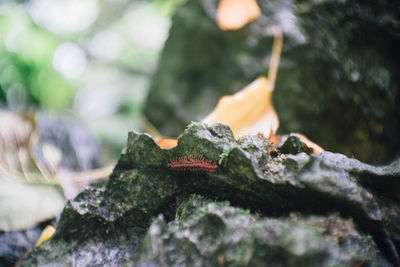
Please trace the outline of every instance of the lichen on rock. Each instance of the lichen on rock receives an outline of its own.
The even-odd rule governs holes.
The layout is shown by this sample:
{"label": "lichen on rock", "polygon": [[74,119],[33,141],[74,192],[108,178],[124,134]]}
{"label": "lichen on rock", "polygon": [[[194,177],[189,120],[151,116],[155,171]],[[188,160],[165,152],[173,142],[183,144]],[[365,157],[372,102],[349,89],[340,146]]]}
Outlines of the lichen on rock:
{"label": "lichen on rock", "polygon": [[141,248],[128,266],[175,266],[183,264],[189,266],[316,266],[355,265],[363,263],[382,264],[388,264],[381,256],[370,236],[358,233],[352,219],[343,219],[335,214],[327,216],[315,216],[292,214],[288,216],[276,218],[263,218],[248,211],[230,206],[228,202],[215,202],[197,195],[193,195],[178,206],[175,220],[168,223],[161,214],[152,224],[147,232]]}
{"label": "lichen on rock", "polygon": [[[268,154],[269,142],[261,136],[251,136],[235,140],[228,126],[217,124],[191,123],[178,141],[178,146],[171,149],[160,149],[150,135],[130,132],[128,138],[128,143],[107,183],[91,186],[66,205],[60,219],[55,236],[35,250],[22,262],[23,266],[37,265],[44,266],[64,262],[71,262],[75,265],[91,265],[114,266],[126,263],[142,265],[150,262],[160,265],[197,265],[202,266],[232,264],[239,266],[249,266],[269,260],[285,266],[293,266],[296,262],[314,266],[368,262],[374,264],[398,263],[399,226],[398,219],[399,202],[395,195],[381,193],[380,180],[398,187],[399,175],[398,164],[382,167],[374,167],[336,153],[324,152],[318,155],[304,153],[290,154]],[[172,157],[200,155],[218,164],[217,172],[176,172],[169,169],[167,164]]]}

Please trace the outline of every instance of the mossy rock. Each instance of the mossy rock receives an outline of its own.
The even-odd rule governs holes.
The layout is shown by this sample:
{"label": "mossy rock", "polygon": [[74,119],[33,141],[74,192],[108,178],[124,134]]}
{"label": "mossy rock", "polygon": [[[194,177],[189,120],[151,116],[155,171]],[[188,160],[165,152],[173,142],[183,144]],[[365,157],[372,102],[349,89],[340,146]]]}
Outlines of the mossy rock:
{"label": "mossy rock", "polygon": [[[399,263],[397,246],[400,240],[398,188],[400,190],[400,163],[396,162],[389,166],[375,167],[339,154],[324,152],[318,155],[301,152],[295,155],[280,153],[268,154],[268,140],[259,136],[250,136],[235,140],[229,127],[221,124],[211,124],[191,123],[178,141],[178,146],[171,149],[161,149],[149,135],[130,132],[127,145],[107,183],[91,186],[66,205],[53,238],[31,252],[23,262],[21,266],[53,266],[60,264],[116,266],[126,263],[145,263],[149,261],[163,265],[164,256],[172,264],[191,266],[193,259],[201,260],[199,265],[224,262],[244,266],[270,259],[284,266],[292,266],[296,261],[318,266],[336,263],[370,262],[374,264]],[[219,165],[216,172],[198,171],[175,172],[167,166],[172,157],[201,155]],[[157,254],[168,250],[168,243],[159,243],[161,251],[155,251],[148,245],[164,238],[177,245],[181,244],[185,249],[171,248],[171,255]],[[190,239],[179,240],[180,234],[191,230],[204,240],[198,243]],[[334,227],[343,235],[344,244],[334,244]],[[237,226],[237,220],[244,220],[243,224]],[[233,247],[228,246],[229,242],[237,242]],[[208,245],[212,247],[212,251],[207,250]]]}

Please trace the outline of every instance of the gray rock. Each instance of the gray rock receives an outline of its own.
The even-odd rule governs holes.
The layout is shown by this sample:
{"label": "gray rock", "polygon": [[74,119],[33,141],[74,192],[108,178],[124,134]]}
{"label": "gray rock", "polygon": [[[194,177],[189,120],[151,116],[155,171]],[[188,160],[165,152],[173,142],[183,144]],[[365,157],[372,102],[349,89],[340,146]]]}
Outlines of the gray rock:
{"label": "gray rock", "polygon": [[[268,153],[268,141],[260,136],[252,136],[236,141],[228,127],[220,124],[205,125],[200,123],[192,123],[185,131],[175,148],[162,150],[149,135],[130,132],[127,144],[107,184],[100,184],[90,187],[68,203],[63,212],[55,236],[35,250],[23,261],[22,266],[38,265],[43,266],[66,262],[79,266],[95,265],[114,266],[129,262],[143,263],[167,259],[173,263],[191,265],[192,260],[202,258],[205,266],[210,260],[218,262],[219,252],[224,256],[222,261],[230,262],[240,256],[239,265],[244,265],[271,258],[286,266],[292,265],[294,260],[312,265],[320,260],[329,265],[334,262],[351,263],[357,260],[379,264],[385,262],[381,255],[394,264],[399,264],[398,249],[400,228],[399,223],[399,200],[391,194],[383,194],[379,184],[382,179],[388,184],[398,187],[399,172],[397,163],[384,167],[374,167],[335,153],[325,152],[319,155],[300,153],[295,155],[279,153],[273,157]],[[177,172],[169,169],[167,164],[172,157],[201,155],[219,164],[217,172]],[[183,252],[172,246],[171,255],[159,254],[169,250],[161,237],[165,234],[175,245],[179,234],[191,229],[191,224],[198,238],[205,236],[201,243],[185,240],[183,244],[187,246]],[[331,221],[333,228],[347,228],[344,241],[350,248],[359,247],[356,255],[332,241],[334,231],[323,224]],[[192,193],[211,199],[206,203],[190,208],[193,199],[186,201]],[[230,254],[227,244],[236,239],[235,247],[241,251],[237,257]],[[274,252],[279,246],[283,246],[281,262]],[[150,242],[155,242],[161,247],[156,252],[149,248]],[[242,244],[249,242],[254,249],[250,254]],[[277,235],[272,241],[259,233]],[[225,243],[211,239],[215,232]],[[287,241],[281,233],[286,229],[290,229]],[[165,217],[152,222],[160,213]],[[251,212],[245,212],[232,206],[244,208]],[[227,201],[231,203],[214,203],[212,201]],[[244,221],[243,225],[236,221],[235,217]],[[308,233],[314,230],[320,233],[314,235]],[[190,256],[194,248],[197,255]],[[284,239],[287,243],[278,245]],[[288,217],[293,211],[297,214]],[[321,234],[325,231],[333,234]]]}
{"label": "gray rock", "polygon": [[347,266],[361,264],[391,266],[381,256],[370,236],[359,233],[351,219],[345,220],[336,215],[323,216],[303,216],[292,213],[289,217],[275,218],[261,218],[257,215],[251,214],[249,210],[231,207],[228,202],[215,202],[196,195],[181,203],[177,210],[176,219],[168,223],[161,215],[151,225],[147,233],[141,248],[128,266],[327,266],[340,265]]}

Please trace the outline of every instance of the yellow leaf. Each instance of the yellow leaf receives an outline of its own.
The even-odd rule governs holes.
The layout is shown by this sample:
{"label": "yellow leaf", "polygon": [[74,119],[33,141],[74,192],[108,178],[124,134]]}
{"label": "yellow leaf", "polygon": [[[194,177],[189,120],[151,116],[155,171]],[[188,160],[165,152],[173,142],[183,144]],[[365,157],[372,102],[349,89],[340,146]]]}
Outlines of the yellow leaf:
{"label": "yellow leaf", "polygon": [[307,147],[310,148],[311,152],[316,153],[314,154],[319,154],[324,151],[324,149],[310,140],[305,136],[303,134],[297,133],[297,134]]}
{"label": "yellow leaf", "polygon": [[244,135],[249,135],[261,133],[266,137],[268,137],[270,132],[275,133],[279,126],[279,120],[272,103],[272,99],[273,86],[266,77],[261,76],[253,82],[238,92],[233,95],[225,96],[221,98],[213,112],[201,121],[205,123],[217,122],[229,125],[233,132],[235,137],[239,138]]}
{"label": "yellow leaf", "polygon": [[157,143],[160,148],[165,149],[169,149],[177,146],[177,139],[168,138],[165,138],[157,140]]}
{"label": "yellow leaf", "polygon": [[257,19],[261,15],[261,11],[258,5],[256,0],[221,0],[218,5],[217,10],[217,23],[220,29],[227,31],[228,30],[237,30],[241,28],[247,24]]}
{"label": "yellow leaf", "polygon": [[41,244],[52,237],[55,232],[55,228],[51,225],[49,225],[45,227],[35,245],[35,247],[37,247],[41,245]]}
{"label": "yellow leaf", "polygon": [[274,41],[268,77],[262,76],[251,83],[238,92],[232,95],[224,96],[220,99],[215,109],[206,117],[201,122],[208,123],[217,122],[227,124],[232,130],[235,137],[239,138],[244,135],[261,134],[268,138],[271,133],[275,134],[279,126],[279,121],[278,116],[273,106],[272,97],[279,64],[279,60],[282,47],[282,34],[279,28],[275,26],[276,34]]}

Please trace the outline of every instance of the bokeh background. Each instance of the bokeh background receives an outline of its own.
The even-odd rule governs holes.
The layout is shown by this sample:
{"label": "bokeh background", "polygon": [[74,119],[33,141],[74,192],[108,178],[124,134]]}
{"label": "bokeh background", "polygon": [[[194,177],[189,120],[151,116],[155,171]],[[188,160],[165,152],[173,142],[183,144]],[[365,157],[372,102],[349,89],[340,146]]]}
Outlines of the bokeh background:
{"label": "bokeh background", "polygon": [[74,119],[88,129],[101,144],[102,156],[107,160],[116,159],[124,144],[128,130],[151,129],[143,121],[144,116],[163,136],[176,137],[191,120],[200,120],[210,112],[222,95],[236,92],[267,71],[272,42],[271,25],[278,24],[284,32],[284,46],[274,101],[281,123],[279,134],[301,132],[328,150],[343,153],[369,163],[379,164],[388,163],[396,157],[400,148],[399,67],[399,7],[394,0],[377,3],[302,0],[304,1],[258,1],[263,16],[238,31],[224,32],[215,24],[218,0],[200,0],[196,1],[172,0],[165,1],[99,0],[72,1],[32,0],[28,1],[2,1],[0,7],[0,104],[9,111],[30,114],[39,112]]}
{"label": "bokeh background", "polygon": [[139,118],[148,89],[151,77],[155,70],[161,50],[167,37],[173,11],[176,5],[184,1],[139,1],[117,0],[63,0],[59,1],[45,0],[31,1],[1,1],[0,9],[0,105],[14,112],[35,112],[39,110],[53,114],[76,118],[90,130],[109,150],[114,158],[124,145],[128,131],[141,128]]}
{"label": "bokeh background", "polygon": [[34,0],[30,1],[0,1],[0,266],[12,266],[30,248],[34,245],[43,229],[49,225],[54,225],[67,200],[74,197],[89,183],[100,181],[107,177],[126,142],[128,130],[143,130],[142,111],[152,76],[156,70],[161,51],[167,38],[172,16],[176,7],[185,1],[75,0]]}

